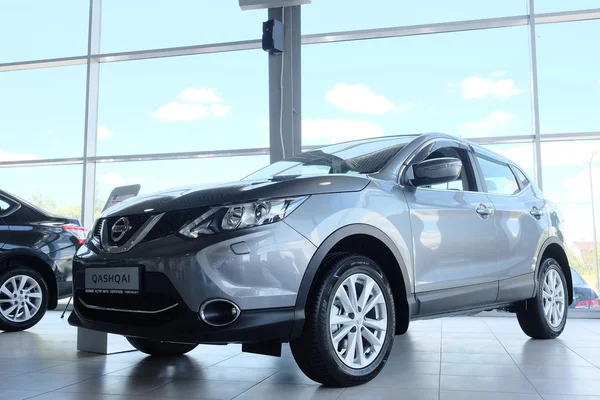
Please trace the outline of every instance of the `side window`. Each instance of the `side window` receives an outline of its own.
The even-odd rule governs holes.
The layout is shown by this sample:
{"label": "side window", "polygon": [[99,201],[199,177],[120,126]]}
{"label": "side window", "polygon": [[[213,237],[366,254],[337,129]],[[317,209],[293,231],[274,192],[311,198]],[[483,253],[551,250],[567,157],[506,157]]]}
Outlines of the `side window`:
{"label": "side window", "polygon": [[12,212],[14,208],[18,206],[18,205],[8,199],[4,198],[5,197],[0,196],[0,217],[6,216],[8,214]]}
{"label": "side window", "polygon": [[520,191],[516,178],[511,169],[508,165],[503,163],[489,160],[478,155],[477,158],[479,162],[487,188],[487,192],[496,194],[511,195]]}
{"label": "side window", "polygon": [[460,159],[463,165],[462,171],[460,177],[455,181],[446,183],[427,186],[422,186],[425,188],[440,190],[472,191],[476,191],[476,187],[472,168],[467,151],[459,148],[451,147],[443,147],[436,150],[427,156],[426,160],[438,158],[451,157]]}
{"label": "side window", "polygon": [[0,213],[3,213],[4,211],[8,211],[9,207],[10,209],[10,204],[1,198],[0,199]]}
{"label": "side window", "polygon": [[521,188],[523,188],[527,186],[529,184],[529,180],[521,170],[513,165],[512,168],[512,169],[521,185]]}

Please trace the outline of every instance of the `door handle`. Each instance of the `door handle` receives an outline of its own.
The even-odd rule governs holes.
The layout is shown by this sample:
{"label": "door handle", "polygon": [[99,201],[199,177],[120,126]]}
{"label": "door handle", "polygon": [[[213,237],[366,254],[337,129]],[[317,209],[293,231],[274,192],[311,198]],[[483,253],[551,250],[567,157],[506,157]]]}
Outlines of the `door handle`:
{"label": "door handle", "polygon": [[481,204],[477,207],[476,212],[481,216],[489,216],[493,214],[493,209],[488,208],[488,207],[483,204]]}
{"label": "door handle", "polygon": [[544,214],[544,210],[543,209],[539,209],[535,206],[533,206],[530,211],[530,214],[538,219]]}

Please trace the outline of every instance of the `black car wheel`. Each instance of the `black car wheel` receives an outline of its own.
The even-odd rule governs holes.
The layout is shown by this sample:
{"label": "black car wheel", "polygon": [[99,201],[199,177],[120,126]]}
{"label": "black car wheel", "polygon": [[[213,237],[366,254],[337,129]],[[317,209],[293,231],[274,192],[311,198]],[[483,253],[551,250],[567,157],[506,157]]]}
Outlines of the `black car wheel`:
{"label": "black car wheel", "polygon": [[290,344],[293,355],[299,367],[310,379],[329,386],[346,387],[365,383],[377,376],[384,366],[392,347],[395,327],[395,313],[393,297],[388,281],[379,267],[371,260],[363,256],[343,253],[328,258],[322,268],[322,273],[316,278],[307,303],[305,324],[300,338],[293,340]]}
{"label": "black car wheel", "polygon": [[34,269],[24,266],[17,266],[0,273],[0,330],[7,331],[22,331],[30,328],[39,322],[46,312],[48,299],[48,290],[46,282],[40,274]]}
{"label": "black car wheel", "polygon": [[547,258],[542,263],[539,270],[538,279],[537,292],[535,297],[522,303],[517,310],[517,315],[518,321],[524,333],[533,338],[538,339],[553,339],[559,336],[564,329],[566,323],[568,311],[568,290],[566,280],[562,269],[556,260],[552,258]]}
{"label": "black car wheel", "polygon": [[142,338],[130,337],[126,337],[129,343],[136,349],[144,353],[154,356],[173,356],[182,355],[192,350],[197,347],[197,344],[189,344],[165,342],[158,341]]}

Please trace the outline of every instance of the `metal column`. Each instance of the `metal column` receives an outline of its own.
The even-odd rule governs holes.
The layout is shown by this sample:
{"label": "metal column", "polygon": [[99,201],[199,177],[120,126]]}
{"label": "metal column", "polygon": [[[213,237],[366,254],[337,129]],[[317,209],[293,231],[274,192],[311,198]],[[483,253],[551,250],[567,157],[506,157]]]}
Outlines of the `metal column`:
{"label": "metal column", "polygon": [[[91,229],[94,219],[95,179],[96,163],[89,158],[96,156],[97,128],[99,79],[100,65],[92,56],[100,53],[100,33],[102,0],[90,0],[90,7],[88,41],[87,68],[86,103],[86,109],[84,133],[83,176],[82,212],[83,224],[86,228]],[[77,337],[77,350],[104,354],[108,354],[108,335],[103,332],[92,331],[84,328],[78,328]]]}
{"label": "metal column", "polygon": [[541,142],[539,120],[539,105],[538,90],[537,67],[537,53],[536,44],[535,21],[535,17],[534,0],[529,0],[529,12],[530,46],[531,89],[532,97],[532,119],[534,138],[534,164],[535,178],[540,189],[543,189],[542,163],[541,150]]}
{"label": "metal column", "polygon": [[278,20],[284,23],[284,30],[285,34],[283,55],[269,55],[269,110],[270,132],[270,159],[272,163],[301,152],[301,6],[268,9],[268,18]]}

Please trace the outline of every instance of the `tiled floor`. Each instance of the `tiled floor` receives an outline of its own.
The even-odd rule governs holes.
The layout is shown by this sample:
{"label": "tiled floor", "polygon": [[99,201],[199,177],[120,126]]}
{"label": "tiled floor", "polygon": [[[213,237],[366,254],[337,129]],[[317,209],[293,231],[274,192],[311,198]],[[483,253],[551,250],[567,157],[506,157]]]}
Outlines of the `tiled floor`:
{"label": "tiled floor", "polygon": [[39,325],[27,332],[15,333],[0,333],[0,400],[15,400],[33,398],[41,400],[182,398],[187,399],[367,399],[516,400],[600,400],[600,320],[571,319],[559,341],[532,341],[523,334],[514,318],[500,317],[468,317],[414,322],[406,335],[397,337],[388,364],[375,380],[364,386],[346,389],[324,388],[306,378],[297,368],[288,348],[284,348],[284,358],[275,358],[240,353],[240,346],[201,346],[187,356],[170,359],[153,359],[138,352],[128,352],[103,356],[76,352],[76,330],[59,318],[59,312],[50,312]]}

